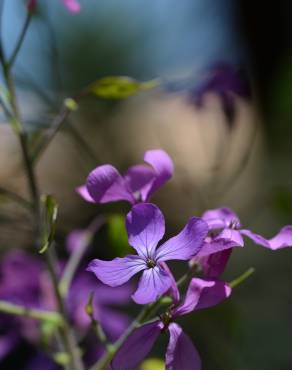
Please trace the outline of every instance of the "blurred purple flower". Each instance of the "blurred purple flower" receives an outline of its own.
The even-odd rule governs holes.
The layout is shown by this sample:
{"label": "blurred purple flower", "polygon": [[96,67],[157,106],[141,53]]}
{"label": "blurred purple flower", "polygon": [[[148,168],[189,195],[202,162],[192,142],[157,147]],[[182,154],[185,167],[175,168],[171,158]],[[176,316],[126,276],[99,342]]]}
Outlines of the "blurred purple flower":
{"label": "blurred purple flower", "polygon": [[[90,328],[90,321],[85,311],[85,307],[88,301],[89,296],[93,291],[94,295],[93,305],[95,318],[100,322],[106,333],[111,340],[115,340],[122,334],[129,324],[129,319],[127,315],[121,313],[112,307],[121,304],[125,304],[129,302],[132,291],[131,287],[127,285],[117,288],[111,288],[100,284],[96,284],[96,279],[89,273],[82,272],[77,274],[71,285],[66,303],[72,321],[77,329],[85,335]],[[17,250],[7,254],[2,260],[0,267],[0,299],[30,308],[37,308],[47,310],[56,310],[56,302],[53,287],[41,259],[33,257],[24,252]],[[0,314],[0,324],[1,328],[0,339],[0,360],[9,354],[24,339],[29,341],[30,343],[37,344],[40,338],[40,327],[38,322],[32,319],[25,317],[16,317],[4,314]],[[98,343],[95,337],[88,341],[88,349],[100,354]]]}
{"label": "blurred purple flower", "polygon": [[87,179],[86,184],[76,189],[77,191],[86,201],[94,203],[107,203],[121,200],[125,200],[133,204],[140,202],[147,202],[155,191],[159,189],[163,185],[172,177],[173,171],[173,162],[165,151],[161,150],[150,150],[145,152],[144,161],[149,165],[135,165],[130,167],[122,177],[116,168],[108,164],[97,167],[90,173]]}
{"label": "blurred purple flower", "polygon": [[205,280],[197,278],[193,278],[190,283],[184,301],[180,305],[171,307],[159,320],[142,326],[134,331],[117,353],[111,364],[111,370],[130,370],[134,369],[140,364],[150,351],[160,334],[168,330],[170,335],[170,338],[166,353],[166,370],[174,370],[178,369],[185,370],[201,370],[201,359],[196,349],[193,345],[189,337],[185,334],[180,326],[174,322],[179,317],[193,311],[214,306],[220,303],[231,295],[231,289],[226,283],[219,281]]}
{"label": "blurred purple flower", "polygon": [[204,99],[206,94],[211,93],[215,94],[220,98],[223,110],[229,123],[233,122],[235,114],[235,100],[236,96],[245,99],[251,98],[251,90],[247,75],[243,69],[225,62],[218,62],[211,67],[208,71],[207,78],[197,87],[191,92],[191,98],[199,108],[204,105]]}
{"label": "blurred purple flower", "polygon": [[204,276],[211,278],[216,278],[223,272],[234,247],[244,247],[244,241],[242,236],[247,236],[255,243],[271,250],[277,250],[283,248],[292,246],[292,226],[286,226],[281,229],[277,235],[270,239],[267,239],[247,229],[243,229],[237,215],[230,208],[217,208],[219,209],[208,210],[202,215],[202,219],[208,224],[209,231],[209,235],[206,239],[203,246],[197,256],[192,262],[197,262],[203,267]]}
{"label": "blurred purple flower", "polygon": [[43,354],[42,353],[38,353],[31,359],[25,368],[25,370],[60,370],[60,367],[55,364],[52,360]]}
{"label": "blurred purple flower", "polygon": [[65,6],[69,11],[73,13],[77,13],[80,12],[81,8],[79,2],[75,0],[63,0],[63,2]]}
{"label": "blurred purple flower", "polygon": [[122,334],[129,324],[130,320],[128,316],[114,309],[113,306],[125,305],[129,303],[132,291],[133,290],[129,284],[122,287],[114,288],[109,287],[102,284],[97,284],[95,278],[90,274],[85,272],[78,274],[77,278],[73,281],[72,286],[69,292],[67,304],[71,318],[78,328],[85,331],[89,329],[91,322],[85,310],[90,294],[94,293],[93,300],[94,316],[96,320],[98,320],[106,333],[111,340],[116,340]]}
{"label": "blurred purple flower", "polygon": [[[36,308],[40,307],[40,293],[39,278],[42,268],[42,263],[37,259],[21,251],[18,250],[10,252],[2,259],[0,267],[0,299],[8,301],[16,304],[20,304],[26,307],[32,307]],[[22,338],[26,339],[33,342],[37,340],[38,336],[38,325],[34,320],[23,317],[14,317],[0,313],[1,332],[0,337],[0,360],[7,355],[19,344]]]}
{"label": "blurred purple flower", "polygon": [[[76,13],[80,12],[81,8],[79,2],[76,0],[62,0],[65,7],[72,13]],[[38,0],[29,0],[27,4],[27,8],[29,12],[33,12],[35,10],[37,3]]]}
{"label": "blurred purple flower", "polygon": [[108,285],[114,287],[122,285],[138,272],[143,271],[142,277],[140,279],[138,288],[132,297],[135,302],[141,304],[145,304],[153,302],[160,296],[170,289],[173,283],[173,279],[161,265],[161,263],[170,260],[188,260],[198,253],[208,232],[207,224],[199,218],[193,217],[190,219],[184,229],[177,235],[168,240],[157,249],[157,245],[164,235],[165,231],[165,222],[164,217],[159,208],[154,205],[149,203],[135,205],[126,217],[126,226],[130,245],[137,251],[138,255],[129,255],[123,258],[116,258],[111,261],[103,261],[95,258],[88,266],[87,270],[93,272],[99,280]]}

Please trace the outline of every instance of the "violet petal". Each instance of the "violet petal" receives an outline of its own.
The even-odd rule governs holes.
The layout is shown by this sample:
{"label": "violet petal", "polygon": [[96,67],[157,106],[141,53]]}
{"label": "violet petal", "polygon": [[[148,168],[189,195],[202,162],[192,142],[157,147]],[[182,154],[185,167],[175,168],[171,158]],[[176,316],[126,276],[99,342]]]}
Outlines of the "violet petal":
{"label": "violet petal", "polygon": [[260,235],[256,234],[249,230],[241,230],[242,234],[248,237],[252,240],[257,244],[261,245],[269,249],[274,250],[292,246],[292,226],[284,226],[277,235],[270,239],[266,239]]}
{"label": "violet petal", "polygon": [[81,8],[79,3],[75,0],[63,0],[63,2],[66,8],[72,13],[76,13],[80,12]]}
{"label": "violet petal", "polygon": [[172,284],[172,280],[169,274],[160,268],[161,267],[156,266],[156,267],[144,270],[139,282],[138,288],[132,296],[133,300],[138,304],[148,304],[153,302],[157,300],[157,298],[163,294],[170,288]]}
{"label": "violet petal", "polygon": [[166,353],[166,370],[201,370],[201,360],[199,355],[197,351],[189,337],[185,334],[180,326],[175,323],[171,323],[169,326],[170,338]]}
{"label": "violet petal", "polygon": [[237,215],[230,209],[226,207],[221,207],[223,208],[212,209],[207,211],[203,213],[202,218],[202,219],[208,223],[209,229],[218,229],[226,227],[229,227],[230,223],[235,222],[239,225],[240,225],[240,221]]}
{"label": "violet petal", "polygon": [[168,154],[164,150],[159,149],[153,150],[146,151],[144,157],[144,161],[149,164],[154,168],[156,175],[156,179],[146,188],[142,191],[142,196],[145,201],[149,200],[150,196],[163,185],[172,177],[174,170],[174,166],[172,161]]}
{"label": "violet petal", "polygon": [[157,261],[178,260],[187,260],[191,258],[197,254],[201,248],[204,240],[208,232],[208,228],[207,224],[203,220],[199,218],[194,217],[189,220],[187,224],[181,232],[176,236],[171,238],[158,248],[156,256]]}
{"label": "violet petal", "polygon": [[206,280],[198,278],[193,278],[190,283],[184,300],[181,305],[174,309],[173,313],[175,317],[184,315],[193,311],[214,306],[220,303],[229,297],[231,293],[231,289],[227,283],[217,280]]}
{"label": "violet petal", "polygon": [[157,244],[163,236],[165,231],[165,222],[164,217],[159,208],[154,205],[149,203],[135,205],[128,214],[126,218],[126,226],[128,234],[129,244],[134,247],[139,255],[145,259],[149,257],[153,258],[154,254]]}
{"label": "violet petal", "polygon": [[145,201],[145,197],[141,195],[144,194],[146,187],[148,187],[152,184],[154,179],[155,179],[155,172],[151,167],[144,165],[134,165],[129,168],[126,173],[124,177],[126,183],[129,190],[133,193],[136,199],[135,195],[136,193],[138,198],[140,197],[142,201]]}
{"label": "violet petal", "polygon": [[125,181],[116,168],[110,165],[103,165],[98,167],[91,171],[87,179],[86,185],[89,194],[96,203],[104,203],[122,200],[125,200],[133,204],[135,203],[135,200],[130,192],[127,188]]}
{"label": "violet petal", "polygon": [[223,273],[228,262],[232,252],[232,248],[215,253],[211,254],[211,255],[199,258],[198,261],[202,268],[204,277],[210,279],[215,279],[217,278]]}
{"label": "violet petal", "polygon": [[118,257],[110,261],[105,261],[97,259],[92,260],[88,266],[87,271],[93,272],[97,278],[105,284],[114,287],[119,286],[123,284],[128,281],[131,277],[140,271],[146,268],[145,262],[141,257],[134,255],[129,255],[121,259]]}
{"label": "violet petal", "polygon": [[158,321],[157,321],[144,325],[137,329],[130,335],[126,341],[118,351],[113,360],[111,364],[111,370],[132,370],[136,368],[143,360],[148,354],[151,350],[154,344],[161,332],[161,323]]}
{"label": "violet petal", "polygon": [[87,189],[86,185],[81,185],[83,186],[80,186],[75,189],[78,194],[85,200],[88,202],[92,203],[96,203],[95,202],[91,196],[90,195]]}

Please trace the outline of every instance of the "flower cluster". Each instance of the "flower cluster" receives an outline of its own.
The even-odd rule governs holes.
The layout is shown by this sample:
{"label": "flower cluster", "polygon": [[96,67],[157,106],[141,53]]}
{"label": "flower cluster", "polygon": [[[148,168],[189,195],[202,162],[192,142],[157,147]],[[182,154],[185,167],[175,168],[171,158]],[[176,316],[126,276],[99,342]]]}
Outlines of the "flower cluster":
{"label": "flower cluster", "polygon": [[[102,355],[103,349],[97,341],[95,336],[90,333],[91,321],[85,310],[89,295],[94,293],[93,300],[94,318],[100,322],[108,338],[112,341],[117,340],[130,323],[129,317],[115,309],[114,306],[128,304],[132,289],[129,285],[118,288],[111,288],[102,284],[98,284],[94,278],[84,271],[78,271],[73,280],[67,296],[66,304],[72,323],[80,336],[88,336],[84,358],[87,364],[92,364]],[[42,260],[19,250],[15,250],[8,253],[2,260],[0,267],[0,300],[20,305],[28,309],[39,309],[48,312],[55,312],[57,304],[53,287]],[[0,361],[11,353],[24,341],[36,346],[40,342],[43,335],[43,327],[33,319],[21,316],[12,318],[1,313],[0,318],[1,327],[0,340]],[[47,366],[50,370],[55,369],[54,363],[49,359],[40,355],[32,361],[29,369],[38,370]],[[76,241],[76,236],[68,235],[68,249],[72,249],[72,241]],[[23,274],[24,270],[30,273]],[[59,268],[62,269],[63,262]]]}
{"label": "flower cluster", "polygon": [[[286,226],[273,238],[267,239],[242,227],[239,219],[233,211],[227,208],[220,208],[207,211],[200,217],[191,217],[181,232],[158,246],[165,233],[165,222],[163,214],[157,206],[149,202],[150,196],[171,178],[173,171],[173,164],[169,156],[162,150],[150,150],[145,153],[144,159],[147,165],[131,166],[123,177],[112,165],[99,166],[90,173],[85,184],[76,190],[87,201],[95,203],[104,203],[122,200],[128,201],[132,207],[126,218],[126,226],[129,243],[138,253],[107,261],[96,259],[90,262],[87,270],[93,273],[103,283],[112,287],[121,286],[138,273],[142,272],[137,289],[131,298],[141,305],[157,303],[165,295],[172,297],[172,303],[159,319],[142,325],[131,334],[118,351],[111,364],[113,370],[129,370],[135,368],[149,352],[160,334],[167,331],[171,334],[166,354],[166,370],[201,370],[201,362],[197,351],[179,325],[175,323],[176,318],[196,310],[216,305],[231,295],[231,287],[219,279],[225,268],[234,247],[244,247],[243,235],[267,249],[275,250],[292,245],[292,226]],[[195,266],[199,266],[202,273],[201,278],[191,277],[185,297],[181,302],[179,288],[166,262],[173,260],[188,261],[189,274]]]}

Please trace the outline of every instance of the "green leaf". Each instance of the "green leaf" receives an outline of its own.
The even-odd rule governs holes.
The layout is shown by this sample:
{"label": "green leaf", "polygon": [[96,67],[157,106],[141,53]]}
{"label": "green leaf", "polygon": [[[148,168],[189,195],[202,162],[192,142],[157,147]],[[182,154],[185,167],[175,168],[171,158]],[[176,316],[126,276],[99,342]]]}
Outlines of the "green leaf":
{"label": "green leaf", "polygon": [[104,99],[114,99],[112,100],[120,99],[124,99],[129,97],[137,93],[142,90],[147,90],[155,88],[159,85],[159,81],[156,79],[144,82],[141,82],[132,78],[124,76],[110,76],[99,79],[89,86],[89,91],[98,97]]}
{"label": "green leaf", "polygon": [[56,331],[58,327],[58,325],[54,322],[45,320],[41,322],[41,326],[40,327],[41,331],[41,335],[43,342],[46,346],[48,346]]}
{"label": "green leaf", "polygon": [[85,307],[85,310],[88,316],[92,318],[93,316],[94,311],[93,306],[93,304],[94,292],[91,292],[88,299],[87,303]]}
{"label": "green leaf", "polygon": [[42,232],[42,246],[39,252],[40,253],[44,253],[48,248],[51,244],[53,240],[55,235],[57,215],[58,213],[58,205],[55,199],[52,195],[45,195],[41,197],[43,215]]}
{"label": "green leaf", "polygon": [[70,362],[70,357],[68,353],[64,352],[58,352],[53,355],[54,361],[58,364],[62,366],[65,366],[69,364]]}
{"label": "green leaf", "polygon": [[72,111],[76,111],[78,109],[78,105],[76,101],[74,99],[70,98],[66,98],[64,101],[64,106],[68,109]]}
{"label": "green leaf", "polygon": [[163,370],[165,369],[165,365],[163,360],[156,358],[149,358],[149,359],[143,362],[141,366],[141,370]]}
{"label": "green leaf", "polygon": [[114,214],[108,217],[108,224],[107,231],[109,243],[115,254],[122,256],[126,255],[127,253],[131,251],[128,241],[127,232],[126,233],[125,222],[125,218],[123,215],[119,214]]}

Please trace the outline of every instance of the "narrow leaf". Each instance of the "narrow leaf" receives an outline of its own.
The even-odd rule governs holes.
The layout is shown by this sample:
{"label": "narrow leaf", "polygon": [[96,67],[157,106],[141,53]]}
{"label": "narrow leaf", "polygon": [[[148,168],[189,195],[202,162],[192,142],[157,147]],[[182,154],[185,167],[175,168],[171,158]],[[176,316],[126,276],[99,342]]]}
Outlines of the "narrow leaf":
{"label": "narrow leaf", "polygon": [[42,238],[42,246],[39,252],[40,253],[44,253],[51,244],[53,240],[55,235],[57,215],[58,213],[58,205],[55,199],[52,195],[44,195],[41,200],[42,202],[43,217]]}
{"label": "narrow leaf", "polygon": [[154,79],[146,82],[141,82],[135,79],[129,77],[123,76],[110,76],[99,79],[90,85],[88,90],[95,95],[100,98],[105,99],[112,99],[114,100],[127,98],[137,93],[142,90],[147,90],[155,88],[159,85],[159,81]]}

